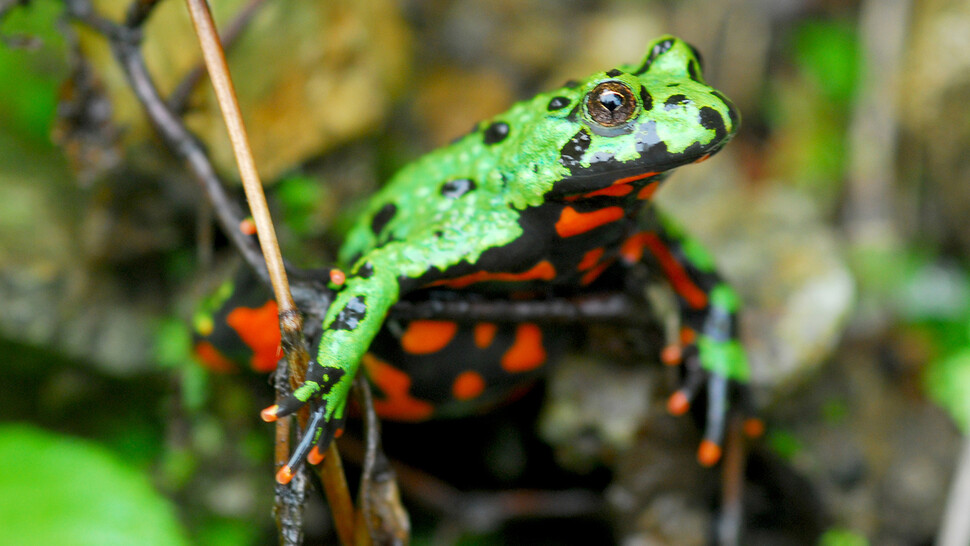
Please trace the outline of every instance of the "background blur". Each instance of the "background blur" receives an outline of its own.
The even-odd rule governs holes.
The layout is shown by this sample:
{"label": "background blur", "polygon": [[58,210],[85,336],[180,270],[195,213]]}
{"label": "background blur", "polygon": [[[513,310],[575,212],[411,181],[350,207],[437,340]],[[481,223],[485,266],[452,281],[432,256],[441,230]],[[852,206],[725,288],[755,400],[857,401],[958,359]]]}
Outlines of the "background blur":
{"label": "background blur", "polygon": [[[467,131],[475,122],[567,79],[641,59],[649,39],[670,32],[694,44],[703,53],[706,80],[734,101],[744,116],[740,133],[715,159],[675,174],[658,196],[660,203],[706,244],[745,301],[744,333],[767,435],[753,446],[748,471],[746,544],[931,544],[939,530],[961,443],[970,426],[970,215],[970,2],[956,0],[500,1],[318,0],[220,0],[213,6],[222,25],[247,8],[255,14],[228,52],[259,165],[268,184],[287,259],[304,266],[326,266],[361,201],[403,164]],[[154,136],[101,37],[62,19],[62,4],[53,0],[0,3],[0,402],[0,544],[272,544],[272,430],[256,416],[272,396],[266,378],[250,373],[211,375],[189,358],[189,321],[197,301],[231,269],[231,253],[208,219],[197,184]],[[713,521],[718,475],[693,463],[698,433],[689,420],[663,416],[663,381],[654,366],[626,366],[609,357],[612,334],[592,332],[588,351],[569,356],[544,388],[493,416],[426,426],[387,426],[385,444],[392,455],[466,490],[573,489],[602,497],[605,509],[566,519],[533,518],[496,525],[422,509],[421,491],[405,489],[418,543],[541,544],[641,540],[643,544],[705,544]],[[144,52],[164,94],[173,96],[227,178],[235,177],[226,137],[206,80],[176,89],[201,58],[180,2],[166,0],[148,22]],[[309,542],[328,542],[331,525],[317,495],[308,508]],[[96,8],[120,19],[128,2],[99,0]]]}

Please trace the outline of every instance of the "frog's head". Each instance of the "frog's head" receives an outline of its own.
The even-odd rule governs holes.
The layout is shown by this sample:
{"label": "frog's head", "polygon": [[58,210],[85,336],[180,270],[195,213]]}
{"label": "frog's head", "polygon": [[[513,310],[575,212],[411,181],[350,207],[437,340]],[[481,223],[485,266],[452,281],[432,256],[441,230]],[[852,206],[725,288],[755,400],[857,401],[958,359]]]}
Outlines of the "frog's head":
{"label": "frog's head", "polygon": [[739,124],[739,115],[729,100],[703,81],[700,56],[692,46],[672,36],[664,36],[652,43],[642,62],[595,74],[581,82],[571,84],[544,96],[547,102],[547,120],[557,125],[551,130],[560,133],[558,162],[565,170],[562,180],[555,184],[554,194],[564,194],[607,185],[617,178],[667,171],[682,165],[703,160],[719,150],[733,135]]}

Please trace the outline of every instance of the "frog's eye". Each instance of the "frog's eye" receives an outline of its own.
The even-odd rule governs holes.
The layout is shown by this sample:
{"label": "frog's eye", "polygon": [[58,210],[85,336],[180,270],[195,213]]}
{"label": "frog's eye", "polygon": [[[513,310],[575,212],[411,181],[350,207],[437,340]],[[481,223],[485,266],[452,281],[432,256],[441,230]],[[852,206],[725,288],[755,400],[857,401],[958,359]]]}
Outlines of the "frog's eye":
{"label": "frog's eye", "polygon": [[636,110],[637,102],[633,92],[626,84],[616,81],[609,81],[597,85],[586,97],[587,111],[594,122],[606,127],[613,127],[627,122],[632,118]]}

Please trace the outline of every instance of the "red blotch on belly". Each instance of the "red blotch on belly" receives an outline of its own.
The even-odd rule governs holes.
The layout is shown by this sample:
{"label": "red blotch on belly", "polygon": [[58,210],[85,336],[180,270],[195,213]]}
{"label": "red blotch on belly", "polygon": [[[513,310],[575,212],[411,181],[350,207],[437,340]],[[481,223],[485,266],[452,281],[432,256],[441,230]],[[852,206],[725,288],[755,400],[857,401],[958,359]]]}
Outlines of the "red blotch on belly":
{"label": "red blotch on belly", "polygon": [[274,370],[281,355],[280,350],[280,336],[277,307],[275,300],[271,300],[259,308],[239,307],[233,310],[227,315],[226,322],[238,334],[240,338],[253,352],[250,364],[253,370],[260,372],[269,372]]}
{"label": "red blotch on belly", "polygon": [[415,320],[410,323],[401,338],[401,347],[410,354],[428,354],[436,352],[447,346],[455,336],[458,328],[457,324],[451,321]]}
{"label": "red blotch on belly", "polygon": [[539,367],[545,362],[547,354],[542,344],[542,334],[540,328],[534,324],[525,323],[518,326],[516,331],[514,343],[506,352],[501,359],[501,365],[504,370],[511,373],[517,373],[529,371]]}

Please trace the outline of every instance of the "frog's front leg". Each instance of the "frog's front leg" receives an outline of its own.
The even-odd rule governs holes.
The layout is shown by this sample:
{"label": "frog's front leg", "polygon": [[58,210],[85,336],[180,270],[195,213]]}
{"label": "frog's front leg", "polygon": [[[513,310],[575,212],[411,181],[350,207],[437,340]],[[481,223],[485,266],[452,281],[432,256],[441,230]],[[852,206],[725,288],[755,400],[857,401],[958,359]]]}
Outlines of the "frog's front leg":
{"label": "frog's front leg", "polygon": [[704,387],[707,392],[707,409],[704,437],[698,452],[698,461],[707,466],[715,464],[720,459],[726,419],[731,398],[746,404],[748,395],[746,385],[749,375],[746,354],[738,338],[738,317],[739,299],[733,289],[725,283],[715,269],[712,257],[695,240],[688,237],[669,219],[654,213],[649,230],[638,232],[626,240],[621,249],[621,259],[629,265],[647,261],[660,267],[677,296],[681,319],[680,342],[663,350],[662,360],[669,365],[684,364],[684,372],[680,387],[668,400],[668,410],[675,415],[686,414],[695,395]]}
{"label": "frog's front leg", "polygon": [[304,383],[276,405],[267,408],[260,414],[264,420],[270,422],[294,412],[307,403],[311,403],[311,417],[302,440],[288,462],[277,474],[277,482],[287,483],[304,457],[312,464],[319,463],[327,446],[341,430],[344,419],[347,399],[362,356],[381,327],[389,308],[399,299],[400,288],[396,269],[389,264],[381,251],[377,250],[361,259],[336,296],[323,321],[323,327],[315,358],[311,361]]}

